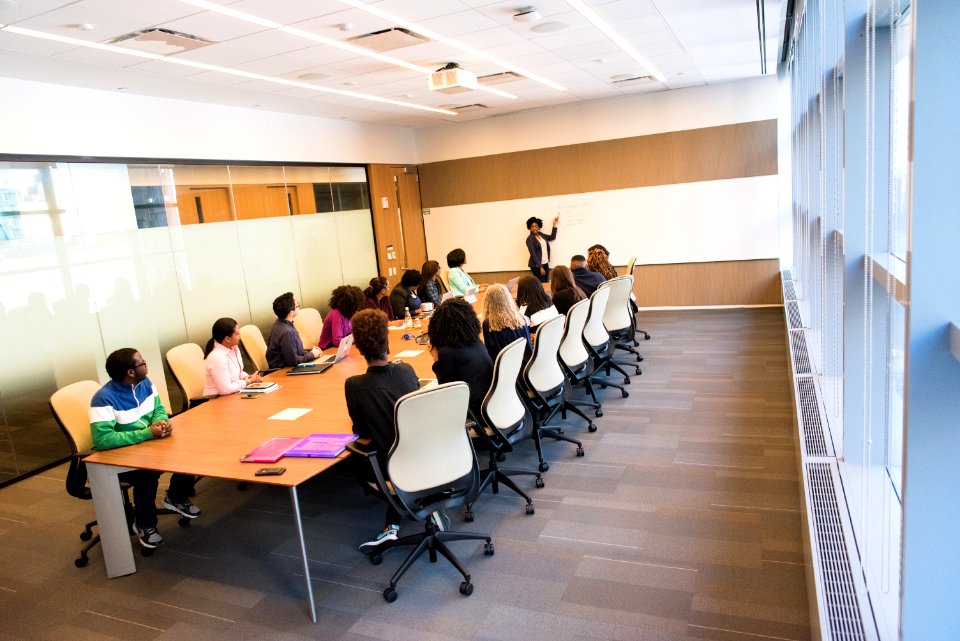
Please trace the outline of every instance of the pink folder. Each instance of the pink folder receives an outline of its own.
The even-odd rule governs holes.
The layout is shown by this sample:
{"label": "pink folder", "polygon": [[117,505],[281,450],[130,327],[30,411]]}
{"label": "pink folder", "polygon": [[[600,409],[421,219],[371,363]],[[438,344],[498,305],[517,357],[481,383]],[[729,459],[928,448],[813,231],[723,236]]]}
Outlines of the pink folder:
{"label": "pink folder", "polygon": [[272,438],[262,444],[246,455],[240,458],[241,462],[273,463],[281,459],[290,448],[302,440],[300,437],[279,437],[277,438]]}

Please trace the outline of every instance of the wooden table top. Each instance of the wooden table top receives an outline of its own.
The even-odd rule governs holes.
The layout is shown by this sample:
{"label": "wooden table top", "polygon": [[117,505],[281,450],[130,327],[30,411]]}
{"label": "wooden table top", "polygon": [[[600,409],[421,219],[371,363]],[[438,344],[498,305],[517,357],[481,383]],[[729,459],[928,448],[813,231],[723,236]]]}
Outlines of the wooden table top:
{"label": "wooden table top", "polygon": [[[240,458],[270,438],[306,436],[312,433],[349,433],[353,431],[344,396],[344,381],[349,377],[366,371],[366,361],[355,347],[346,358],[320,375],[286,376],[286,368],[265,379],[277,382],[281,389],[249,400],[235,394],[211,400],[171,419],[174,431],[170,438],[146,441],[140,444],[94,453],[87,457],[86,462],[255,482],[283,486],[296,486],[329,468],[348,455],[343,453],[339,459],[284,458],[274,464],[240,462]],[[428,346],[400,338],[405,333],[416,335],[427,330],[425,322],[423,327],[389,331],[391,359],[404,350],[422,350],[418,356],[399,359],[411,364],[420,378],[434,378]],[[293,421],[268,419],[286,408],[311,409],[308,413]],[[286,467],[286,473],[280,476],[257,477],[253,473],[261,467]],[[335,354],[337,349],[330,348],[324,354]]]}

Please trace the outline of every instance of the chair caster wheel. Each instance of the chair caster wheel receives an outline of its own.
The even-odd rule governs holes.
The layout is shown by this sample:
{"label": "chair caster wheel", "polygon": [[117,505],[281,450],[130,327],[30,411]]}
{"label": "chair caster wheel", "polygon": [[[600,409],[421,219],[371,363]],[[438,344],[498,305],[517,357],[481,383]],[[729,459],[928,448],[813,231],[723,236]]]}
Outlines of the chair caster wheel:
{"label": "chair caster wheel", "polygon": [[83,568],[88,564],[89,560],[87,556],[80,556],[75,561],[75,566],[78,568]]}
{"label": "chair caster wheel", "polygon": [[473,584],[468,581],[465,581],[460,584],[459,590],[462,595],[466,596],[470,596],[473,592]]}
{"label": "chair caster wheel", "polygon": [[598,428],[597,427],[596,425],[591,422],[588,426],[588,431],[591,432],[596,432]]}
{"label": "chair caster wheel", "polygon": [[544,482],[542,478],[543,477],[538,476],[536,479],[535,484],[537,488],[543,488],[544,486]]}
{"label": "chair caster wheel", "polygon": [[381,564],[383,560],[382,554],[376,553],[369,556],[371,564],[376,566]]}
{"label": "chair caster wheel", "polygon": [[642,372],[640,368],[638,367],[636,367],[635,371],[635,375],[642,375]]}
{"label": "chair caster wheel", "polygon": [[474,520],[474,515],[472,511],[471,510],[467,510],[464,514],[464,521],[467,522],[473,522]]}
{"label": "chair caster wheel", "polygon": [[494,546],[492,542],[487,542],[484,546],[484,556],[491,556],[495,554]]}
{"label": "chair caster wheel", "polygon": [[650,340],[651,336],[650,335],[645,333],[645,340]]}
{"label": "chair caster wheel", "polygon": [[539,470],[542,472],[547,472],[549,469],[549,464],[545,462],[541,462],[539,465]]}
{"label": "chair caster wheel", "polygon": [[177,522],[182,527],[188,527],[190,524],[192,519],[190,519],[186,517],[180,517]]}
{"label": "chair caster wheel", "polygon": [[584,450],[582,446],[578,447],[576,452],[576,456],[581,457],[583,457],[585,453],[584,454]]}
{"label": "chair caster wheel", "polygon": [[598,417],[598,418],[603,416],[603,414],[602,410],[598,409],[595,412],[595,416]]}
{"label": "chair caster wheel", "polygon": [[497,462],[502,462],[506,460],[506,458],[505,454],[501,453],[497,453],[495,456]]}
{"label": "chair caster wheel", "polygon": [[629,396],[629,392],[625,390],[622,390],[622,397],[625,398]]}
{"label": "chair caster wheel", "polygon": [[79,537],[82,541],[88,541],[92,538],[93,534],[91,530],[86,530],[80,534]]}
{"label": "chair caster wheel", "polygon": [[154,551],[154,549],[150,548],[142,548],[141,551],[141,555],[144,557],[149,557],[153,555]]}
{"label": "chair caster wheel", "polygon": [[525,509],[525,513],[528,515],[532,515],[535,513],[535,509],[533,505],[531,504],[527,504]]}
{"label": "chair caster wheel", "polygon": [[389,603],[395,602],[398,596],[397,592],[393,587],[389,587],[384,590],[383,594],[383,598]]}
{"label": "chair caster wheel", "polygon": [[624,379],[624,384],[628,385],[631,382],[629,376],[625,376]]}
{"label": "chair caster wheel", "polygon": [[642,362],[644,359],[645,358],[641,355],[637,355],[637,362]]}

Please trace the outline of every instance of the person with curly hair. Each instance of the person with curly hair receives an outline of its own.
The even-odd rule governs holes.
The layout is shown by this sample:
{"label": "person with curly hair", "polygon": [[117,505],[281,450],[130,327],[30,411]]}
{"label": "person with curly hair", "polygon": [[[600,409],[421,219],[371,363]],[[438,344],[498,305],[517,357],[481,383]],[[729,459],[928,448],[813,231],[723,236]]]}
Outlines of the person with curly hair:
{"label": "person with curly hair", "polygon": [[595,244],[588,249],[586,268],[591,271],[596,272],[603,276],[605,280],[610,280],[617,277],[618,275],[615,269],[609,261],[609,252],[603,245]]}
{"label": "person with curly hair", "polygon": [[[352,320],[354,343],[367,362],[366,373],[350,377],[345,382],[345,394],[348,412],[353,424],[353,432],[363,438],[368,438],[379,453],[378,462],[386,475],[387,454],[395,441],[394,406],[399,398],[420,388],[418,378],[410,364],[400,361],[388,362],[389,345],[387,316],[379,310],[366,309],[356,312]],[[401,521],[401,516],[388,501],[383,529],[371,540],[361,545],[360,550],[366,553],[373,553],[378,545],[384,542],[397,539]],[[370,466],[364,466],[364,476],[360,479],[365,490],[369,488],[368,481],[376,482]]]}
{"label": "person with curly hair", "polygon": [[343,285],[334,289],[329,301],[330,311],[324,320],[318,344],[322,350],[332,346],[337,346],[343,338],[352,332],[351,318],[364,306],[364,296],[362,290],[352,285]]}
{"label": "person with curly hair", "polygon": [[548,282],[550,270],[550,254],[549,241],[553,241],[556,237],[559,219],[559,214],[553,218],[552,226],[553,230],[549,235],[541,232],[544,224],[542,219],[534,216],[529,218],[526,222],[526,226],[529,231],[526,244],[529,254],[528,266],[533,276],[543,283]]}
{"label": "person with curly hair", "polygon": [[517,304],[524,309],[524,315],[530,320],[531,332],[535,332],[539,324],[559,314],[554,306],[549,294],[545,291],[541,282],[530,274],[519,279],[517,286]]}
{"label": "person with curly hair", "polygon": [[453,298],[443,303],[435,311],[431,319],[429,329],[430,345],[430,353],[434,360],[433,369],[439,384],[456,381],[465,381],[470,389],[470,409],[474,416],[480,417],[480,405],[492,381],[493,362],[480,339],[481,327],[473,307],[463,299]]}
{"label": "person with curly hair", "polygon": [[482,323],[483,341],[491,360],[495,361],[500,351],[517,339],[524,338],[526,342],[524,361],[530,356],[532,349],[528,321],[520,312],[508,289],[503,284],[492,284],[487,290],[484,300],[484,319]]}
{"label": "person with curly hair", "polygon": [[373,278],[369,282],[369,287],[364,290],[364,309],[378,309],[386,314],[388,321],[396,320],[393,315],[393,310],[388,291],[388,279],[378,276]]}
{"label": "person with curly hair", "polygon": [[559,313],[565,315],[574,304],[586,298],[585,294],[577,285],[570,269],[564,265],[559,265],[552,270],[550,282],[553,303]]}

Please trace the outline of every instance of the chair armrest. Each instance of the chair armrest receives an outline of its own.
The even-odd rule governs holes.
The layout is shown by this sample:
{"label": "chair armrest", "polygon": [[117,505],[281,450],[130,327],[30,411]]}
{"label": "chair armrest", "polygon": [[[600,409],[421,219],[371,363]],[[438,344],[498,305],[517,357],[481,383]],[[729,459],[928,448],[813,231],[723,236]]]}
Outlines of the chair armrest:
{"label": "chair armrest", "polygon": [[377,450],[373,448],[373,443],[363,444],[357,441],[346,444],[346,449],[353,454],[365,457],[370,464],[376,480],[378,490],[384,498],[398,513],[402,514],[409,513],[405,506],[398,500],[395,494],[391,490],[388,483],[384,477],[377,459]]}
{"label": "chair armrest", "polygon": [[214,395],[210,395],[192,398],[189,401],[188,409],[191,409],[210,400],[215,399],[220,397],[219,393]]}
{"label": "chair armrest", "polygon": [[358,441],[354,441],[346,444],[346,449],[352,453],[367,458],[375,457],[377,453],[376,449],[374,449],[372,443],[361,443]]}

